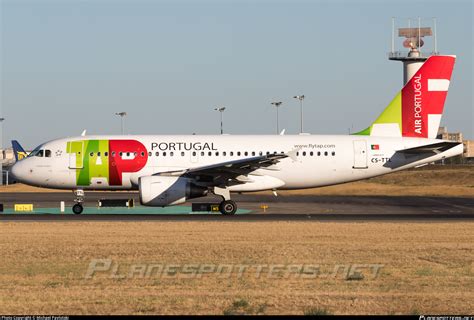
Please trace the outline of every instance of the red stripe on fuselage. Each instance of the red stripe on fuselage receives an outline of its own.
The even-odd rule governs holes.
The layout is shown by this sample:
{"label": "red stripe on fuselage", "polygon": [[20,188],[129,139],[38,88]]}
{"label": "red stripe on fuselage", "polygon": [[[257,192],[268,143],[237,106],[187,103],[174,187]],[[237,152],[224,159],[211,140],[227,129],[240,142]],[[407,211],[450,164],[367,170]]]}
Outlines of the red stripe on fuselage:
{"label": "red stripe on fuselage", "polygon": [[[146,165],[148,157],[147,151],[144,145],[138,141],[134,140],[109,140],[109,185],[114,186],[120,186],[123,184],[122,177],[123,173],[127,172],[131,173],[140,171]],[[131,158],[134,155],[132,159],[125,159],[128,152]],[[123,156],[119,156],[121,152]]]}

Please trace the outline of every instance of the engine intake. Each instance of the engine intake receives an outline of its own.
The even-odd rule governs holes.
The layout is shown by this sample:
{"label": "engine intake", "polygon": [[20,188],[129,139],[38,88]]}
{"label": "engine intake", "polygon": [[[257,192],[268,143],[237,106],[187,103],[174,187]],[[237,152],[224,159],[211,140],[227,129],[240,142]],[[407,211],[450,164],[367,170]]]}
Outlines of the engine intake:
{"label": "engine intake", "polygon": [[183,203],[190,199],[206,196],[209,188],[196,185],[189,178],[166,176],[147,176],[139,178],[139,192],[141,204],[147,206],[164,206],[175,205]]}

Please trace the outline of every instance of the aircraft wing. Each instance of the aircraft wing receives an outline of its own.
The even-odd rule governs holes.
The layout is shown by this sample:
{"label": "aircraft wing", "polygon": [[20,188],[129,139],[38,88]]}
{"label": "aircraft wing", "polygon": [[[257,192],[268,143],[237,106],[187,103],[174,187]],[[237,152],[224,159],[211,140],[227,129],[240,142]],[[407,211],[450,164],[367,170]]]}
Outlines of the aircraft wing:
{"label": "aircraft wing", "polygon": [[441,142],[433,144],[427,145],[411,148],[406,149],[398,150],[395,152],[409,155],[413,155],[434,154],[432,153],[437,154],[443,152],[452,148],[462,143],[458,142],[453,142],[443,141],[445,142]]}
{"label": "aircraft wing", "polygon": [[270,154],[223,162],[215,164],[181,170],[173,171],[161,172],[156,175],[169,175],[173,176],[177,175],[192,178],[197,181],[209,183],[215,186],[225,186],[243,183],[246,183],[245,178],[239,176],[245,176],[258,169],[269,167],[279,162],[279,161],[292,155],[284,154]]}

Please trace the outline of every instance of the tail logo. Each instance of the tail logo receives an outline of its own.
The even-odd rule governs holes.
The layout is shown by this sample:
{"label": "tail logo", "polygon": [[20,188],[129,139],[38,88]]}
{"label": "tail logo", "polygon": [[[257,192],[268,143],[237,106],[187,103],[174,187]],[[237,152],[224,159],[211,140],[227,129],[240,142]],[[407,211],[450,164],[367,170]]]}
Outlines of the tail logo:
{"label": "tail logo", "polygon": [[421,80],[422,76],[420,73],[418,76],[414,76],[414,119],[415,117],[414,124],[414,131],[420,135],[422,135],[422,89],[421,91],[422,87]]}
{"label": "tail logo", "polygon": [[398,137],[436,138],[437,133],[441,119],[455,61],[455,56],[431,56],[421,67],[396,96],[378,118],[374,121],[370,127],[355,134],[362,135]]}

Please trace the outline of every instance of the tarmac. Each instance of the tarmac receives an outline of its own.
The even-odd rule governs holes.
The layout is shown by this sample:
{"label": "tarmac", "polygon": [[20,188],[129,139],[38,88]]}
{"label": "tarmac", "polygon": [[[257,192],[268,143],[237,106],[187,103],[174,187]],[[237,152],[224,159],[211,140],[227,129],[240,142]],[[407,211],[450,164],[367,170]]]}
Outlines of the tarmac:
{"label": "tarmac", "polygon": [[[84,213],[80,215],[75,215],[71,212],[74,196],[71,192],[52,192],[50,193],[0,193],[0,202],[4,205],[5,211],[0,217],[0,221],[160,221],[317,221],[344,221],[348,222],[377,221],[399,221],[403,222],[438,221],[448,221],[457,222],[474,221],[474,198],[414,197],[368,196],[318,196],[304,195],[278,196],[257,194],[233,195],[232,199],[237,202],[239,209],[238,214],[231,216],[224,216],[218,213],[192,213],[190,203],[177,206],[164,208],[144,207],[139,205],[138,192],[86,192]],[[138,205],[134,208],[97,208],[98,199],[128,199],[133,198]],[[13,212],[13,204],[34,204],[35,212],[22,214]],[[218,197],[197,198],[194,202],[220,202]],[[62,215],[59,210],[60,201],[66,201],[66,210]]]}

